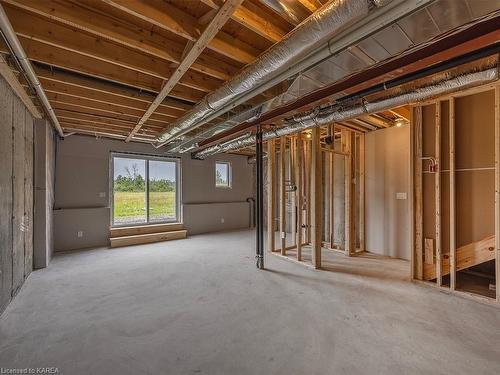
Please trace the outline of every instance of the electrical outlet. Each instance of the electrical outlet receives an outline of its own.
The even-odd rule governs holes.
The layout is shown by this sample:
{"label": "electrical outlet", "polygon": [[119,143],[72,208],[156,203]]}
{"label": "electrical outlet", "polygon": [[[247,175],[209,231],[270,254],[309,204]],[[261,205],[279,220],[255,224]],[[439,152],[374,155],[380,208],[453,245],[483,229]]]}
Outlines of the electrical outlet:
{"label": "electrical outlet", "polygon": [[396,193],[396,199],[399,200],[406,200],[407,198],[407,193],[405,192],[400,192]]}
{"label": "electrical outlet", "polygon": [[100,198],[105,198],[106,197],[106,193],[104,192],[100,192],[99,195]]}
{"label": "electrical outlet", "polygon": [[221,218],[221,223],[224,223],[225,221],[225,219],[223,218]]}
{"label": "electrical outlet", "polygon": [[79,238],[83,237],[83,231],[78,231],[77,234],[78,239]]}

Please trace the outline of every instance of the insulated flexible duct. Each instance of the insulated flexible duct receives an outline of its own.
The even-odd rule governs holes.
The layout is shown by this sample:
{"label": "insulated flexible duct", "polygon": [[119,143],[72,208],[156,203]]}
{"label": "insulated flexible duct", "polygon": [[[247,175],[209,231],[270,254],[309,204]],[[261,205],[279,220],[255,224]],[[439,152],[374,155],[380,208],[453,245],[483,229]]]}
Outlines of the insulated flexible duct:
{"label": "insulated flexible duct", "polygon": [[[498,79],[498,66],[481,71],[460,75],[450,79],[444,80],[439,83],[411,90],[396,96],[371,102],[367,102],[353,107],[343,108],[339,105],[322,109],[316,109],[312,111],[295,116],[291,119],[286,121],[283,127],[267,131],[263,133],[263,140],[265,141],[304,130],[346,120],[352,119],[360,116],[386,110],[432,98],[462,90],[466,88],[477,86],[494,81]],[[254,145],[256,139],[255,135],[247,135],[227,142],[209,147],[195,154],[194,157],[201,159],[214,154],[242,148]]]}
{"label": "insulated flexible duct", "polygon": [[382,6],[393,0],[333,0],[306,20],[239,74],[214,92],[208,95],[189,112],[176,121],[169,130],[161,134],[156,140],[160,145],[169,142],[199,126],[204,119],[214,112],[228,105],[241,95],[258,87],[284,71],[288,67],[299,61],[321,44],[325,42],[334,34],[352,22],[360,19],[368,14],[371,8]]}

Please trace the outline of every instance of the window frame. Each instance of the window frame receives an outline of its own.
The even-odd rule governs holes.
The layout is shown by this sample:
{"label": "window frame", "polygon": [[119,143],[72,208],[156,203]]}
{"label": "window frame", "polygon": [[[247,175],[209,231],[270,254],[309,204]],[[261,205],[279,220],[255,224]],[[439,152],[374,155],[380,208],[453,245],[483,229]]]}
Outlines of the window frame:
{"label": "window frame", "polygon": [[[216,160],[214,166],[214,178],[215,186],[216,188],[225,189],[231,189],[232,187],[232,163],[229,161]],[[219,185],[218,186],[216,177],[217,175],[217,165],[219,164],[223,164],[227,165],[228,171],[227,175],[228,183],[227,185]]]}
{"label": "window frame", "polygon": [[[181,200],[182,198],[181,160],[181,159],[177,157],[152,155],[136,153],[118,152],[112,151],[110,153],[109,182],[109,196],[110,218],[110,227],[114,228],[140,226],[145,226],[161,224],[183,223],[182,206]],[[146,221],[141,223],[114,224],[114,157],[140,160],[145,162],[145,193],[146,215]],[[149,161],[155,161],[174,162],[176,166],[176,195],[175,193],[176,203],[175,207],[176,211],[176,215],[175,219],[171,220],[158,221],[150,222],[150,215],[149,210],[150,206],[149,189]]]}

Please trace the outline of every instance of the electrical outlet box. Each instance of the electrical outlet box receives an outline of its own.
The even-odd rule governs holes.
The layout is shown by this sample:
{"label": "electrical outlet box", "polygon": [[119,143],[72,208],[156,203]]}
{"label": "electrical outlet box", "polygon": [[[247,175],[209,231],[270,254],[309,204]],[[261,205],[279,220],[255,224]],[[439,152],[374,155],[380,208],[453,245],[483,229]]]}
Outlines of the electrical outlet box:
{"label": "electrical outlet box", "polygon": [[221,223],[225,223],[225,219],[223,218],[221,218]]}
{"label": "electrical outlet box", "polygon": [[77,234],[78,239],[79,238],[83,237],[83,231],[78,231]]}
{"label": "electrical outlet box", "polygon": [[407,198],[407,193],[405,192],[400,192],[396,193],[396,199],[399,200],[406,200]]}

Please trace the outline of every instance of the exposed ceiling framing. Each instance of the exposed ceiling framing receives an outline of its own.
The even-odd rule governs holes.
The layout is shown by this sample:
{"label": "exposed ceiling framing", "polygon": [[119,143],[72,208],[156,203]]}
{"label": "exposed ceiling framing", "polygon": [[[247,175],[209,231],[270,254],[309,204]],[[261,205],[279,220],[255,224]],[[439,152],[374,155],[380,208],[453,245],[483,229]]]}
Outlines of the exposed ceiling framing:
{"label": "exposed ceiling framing", "polygon": [[[28,57],[64,132],[88,134],[125,140],[152,143],[174,123],[212,92],[234,77],[266,51],[281,40],[309,16],[326,4],[327,0],[113,0],[0,0],[18,39]],[[499,11],[500,5],[497,0],[434,0],[424,7],[371,35],[303,73],[300,83],[295,76],[280,83],[239,105],[225,114],[208,121],[178,140],[186,148],[199,143],[206,145],[229,134],[228,120],[258,105],[280,98],[280,106],[290,103],[283,99],[288,93],[296,100],[309,95],[314,90],[348,80],[351,75],[366,71],[402,53],[487,14]],[[41,114],[45,112],[15,62],[7,45],[3,41],[0,45],[0,74],[14,82],[17,77],[19,91],[35,113]],[[395,120],[409,118],[408,108],[399,109],[349,121],[339,125],[362,131],[369,131],[393,125]],[[327,98],[330,103],[350,91],[348,87]],[[283,112],[280,118],[291,114]]]}

